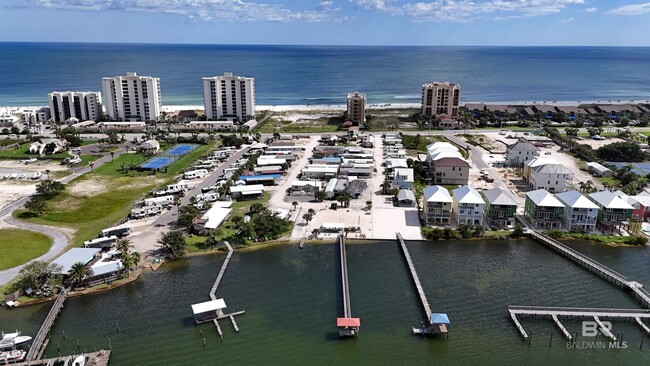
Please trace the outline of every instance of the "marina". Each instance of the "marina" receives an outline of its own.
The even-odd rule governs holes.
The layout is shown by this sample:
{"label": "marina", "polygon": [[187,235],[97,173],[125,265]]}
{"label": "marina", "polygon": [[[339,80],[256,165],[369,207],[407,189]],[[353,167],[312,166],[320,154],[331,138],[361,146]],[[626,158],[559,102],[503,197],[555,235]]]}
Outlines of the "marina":
{"label": "marina", "polygon": [[63,305],[67,297],[68,289],[63,289],[61,293],[57,297],[48,314],[40,328],[30,347],[26,357],[27,362],[40,359],[49,341],[50,330],[59,314],[63,308]]}

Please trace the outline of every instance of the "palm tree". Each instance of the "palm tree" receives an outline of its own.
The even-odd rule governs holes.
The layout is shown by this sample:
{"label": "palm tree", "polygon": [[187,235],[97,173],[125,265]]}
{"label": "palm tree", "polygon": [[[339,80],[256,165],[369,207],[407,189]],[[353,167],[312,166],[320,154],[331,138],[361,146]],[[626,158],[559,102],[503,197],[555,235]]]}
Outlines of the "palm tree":
{"label": "palm tree", "polygon": [[303,216],[303,218],[306,222],[308,226],[309,222],[313,219],[313,214],[309,213],[306,213]]}
{"label": "palm tree", "polygon": [[321,202],[326,198],[326,194],[325,191],[321,190],[319,190],[315,192],[314,197],[317,200],[315,201]]}
{"label": "palm tree", "polygon": [[384,181],[380,186],[382,187],[382,192],[385,196],[386,195],[388,194],[388,190],[391,184],[387,177],[386,177]]}
{"label": "palm tree", "polygon": [[298,202],[294,201],[292,202],[293,210],[295,211],[298,205]]}
{"label": "palm tree", "polygon": [[311,209],[308,209],[307,213],[313,216],[314,214],[315,216],[316,212],[313,208],[309,208]]}
{"label": "palm tree", "polygon": [[349,207],[351,199],[351,196],[347,192],[342,195],[342,202],[346,208]]}
{"label": "palm tree", "polygon": [[77,262],[72,265],[68,278],[74,284],[78,284],[82,283],[85,278],[93,274],[92,269],[88,267],[82,262]]}
{"label": "palm tree", "polygon": [[45,171],[47,176],[47,180],[50,180],[50,169],[46,169]]}
{"label": "palm tree", "polygon": [[579,188],[580,192],[584,192],[585,190],[585,183],[583,182],[579,182]]}

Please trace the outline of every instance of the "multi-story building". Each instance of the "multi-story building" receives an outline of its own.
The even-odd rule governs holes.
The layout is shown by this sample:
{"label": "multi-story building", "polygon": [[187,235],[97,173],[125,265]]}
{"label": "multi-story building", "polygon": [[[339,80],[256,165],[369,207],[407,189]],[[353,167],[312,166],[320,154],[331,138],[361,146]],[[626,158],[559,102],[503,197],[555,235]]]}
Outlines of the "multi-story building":
{"label": "multi-story building", "polygon": [[405,189],[412,189],[414,182],[414,172],[412,168],[394,168],[394,174],[392,184],[392,188]]}
{"label": "multi-story building", "polygon": [[353,122],[354,125],[365,123],[365,108],[367,99],[366,98],[366,94],[357,92],[354,92],[347,95],[347,119]]}
{"label": "multi-story building", "polygon": [[106,112],[113,120],[134,122],[139,121],[155,120],[160,116],[162,107],[161,99],[160,84],[159,78],[148,76],[139,76],[134,72],[127,72],[126,76],[105,77],[102,79],[103,97],[104,105]]}
{"label": "multi-story building", "polygon": [[51,117],[51,111],[50,107],[43,107],[36,109],[29,109],[23,110],[23,119],[26,125],[34,125],[47,122]]}
{"label": "multi-story building", "polygon": [[460,85],[447,82],[433,82],[435,83],[425,84],[422,87],[422,115],[426,118],[431,118],[443,114],[447,115],[452,118],[458,117],[459,111],[460,89]]}
{"label": "multi-story building", "polygon": [[537,166],[530,170],[529,186],[533,189],[545,189],[551,192],[564,192],[571,186],[574,174],[571,170],[560,164],[547,164],[543,165]]}
{"label": "multi-story building", "polygon": [[52,92],[48,94],[50,112],[52,120],[57,123],[62,123],[74,118],[79,121],[96,120],[101,116],[101,107],[100,102],[102,93],[89,91],[88,92],[72,91],[64,92]]}
{"label": "multi-story building", "polygon": [[500,187],[496,187],[482,192],[486,204],[485,207],[485,212],[488,223],[496,227],[508,228],[514,226],[514,219],[518,205],[511,195],[504,189]]}
{"label": "multi-story building", "polygon": [[531,221],[535,228],[552,229],[560,229],[563,221],[565,205],[550,193],[543,189],[532,191],[526,193],[524,213]]}
{"label": "multi-story building", "polygon": [[595,229],[599,208],[597,205],[577,191],[573,190],[556,194],[556,198],[565,204],[566,208],[564,212],[564,228],[569,231],[590,232],[594,231]]}
{"label": "multi-story building", "polygon": [[255,110],[255,92],[254,83],[255,79],[250,77],[235,76],[230,72],[225,72],[223,76],[203,77],[204,103],[206,116],[208,120],[230,119],[240,122],[246,122],[254,118]]}
{"label": "multi-story building", "polygon": [[599,227],[604,231],[608,230],[611,231],[626,227],[629,225],[628,220],[631,218],[634,207],[629,204],[615,193],[610,191],[603,191],[589,194],[588,198],[592,201],[599,207],[597,227]]}
{"label": "multi-story building", "polygon": [[473,188],[466,185],[464,186],[453,190],[453,199],[452,212],[458,225],[465,224],[476,225],[483,226],[483,217],[485,202],[479,193]]}
{"label": "multi-story building", "polygon": [[423,210],[426,224],[431,225],[448,225],[451,221],[451,207],[453,201],[447,189],[441,186],[429,186],[424,188]]}
{"label": "multi-story building", "polygon": [[520,141],[508,146],[506,152],[506,164],[510,166],[517,166],[539,155],[540,149],[534,145],[528,142]]}
{"label": "multi-story building", "polygon": [[467,185],[468,183],[470,166],[463,158],[453,157],[446,157],[444,158],[438,159],[433,162],[433,179],[435,184],[455,185]]}

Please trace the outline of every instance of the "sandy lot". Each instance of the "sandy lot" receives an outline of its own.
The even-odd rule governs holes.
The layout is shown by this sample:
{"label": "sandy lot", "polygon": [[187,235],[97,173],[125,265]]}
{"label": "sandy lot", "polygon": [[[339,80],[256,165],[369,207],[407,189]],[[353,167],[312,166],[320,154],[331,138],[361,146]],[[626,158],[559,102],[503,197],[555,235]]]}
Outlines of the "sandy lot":
{"label": "sandy lot", "polygon": [[40,171],[44,173],[45,170],[56,171],[64,171],[69,169],[66,165],[62,165],[57,161],[39,161],[32,163],[28,164],[24,164],[19,161],[21,160],[0,160],[0,172],[7,171],[17,172],[21,171],[28,172],[35,172]]}
{"label": "sandy lot", "polygon": [[36,185],[37,184],[24,182],[0,182],[0,208],[3,208],[20,199],[27,196],[34,194]]}
{"label": "sandy lot", "polygon": [[92,196],[100,194],[107,190],[106,186],[99,177],[92,177],[94,178],[80,180],[76,181],[68,186],[69,191],[75,196]]}

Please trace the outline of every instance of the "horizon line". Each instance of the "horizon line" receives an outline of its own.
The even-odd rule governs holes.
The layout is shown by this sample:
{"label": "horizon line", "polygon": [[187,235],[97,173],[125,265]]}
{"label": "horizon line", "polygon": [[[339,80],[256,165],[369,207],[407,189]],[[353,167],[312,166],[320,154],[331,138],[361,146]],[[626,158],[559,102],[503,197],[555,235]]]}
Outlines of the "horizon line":
{"label": "horizon line", "polygon": [[259,46],[282,47],[424,47],[433,47],[456,48],[464,47],[479,48],[495,48],[500,47],[507,48],[511,47],[530,48],[541,48],[545,47],[562,48],[596,47],[611,48],[650,48],[650,45],[553,45],[469,45],[471,44],[464,45],[460,44],[456,45],[436,45],[400,44],[299,44],[245,43],[177,43],[155,42],[114,42],[92,41],[10,41],[0,40],[0,44],[81,44],[104,45],[147,45],[170,46]]}

